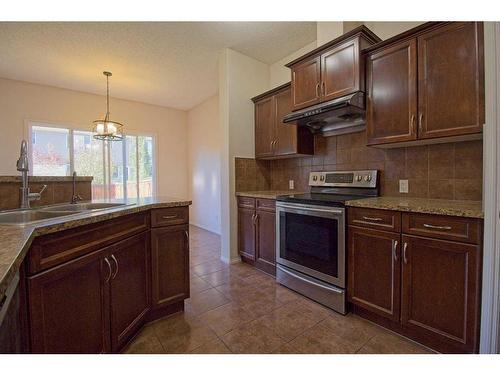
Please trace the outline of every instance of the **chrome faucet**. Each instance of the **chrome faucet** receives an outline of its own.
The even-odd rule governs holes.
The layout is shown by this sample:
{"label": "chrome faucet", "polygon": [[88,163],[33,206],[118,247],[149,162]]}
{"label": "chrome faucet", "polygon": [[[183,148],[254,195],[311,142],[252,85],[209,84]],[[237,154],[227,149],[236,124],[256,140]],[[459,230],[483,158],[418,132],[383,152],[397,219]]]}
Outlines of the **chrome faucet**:
{"label": "chrome faucet", "polygon": [[75,204],[79,201],[83,200],[83,198],[78,194],[76,194],[76,181],[77,173],[75,170],[72,175],[73,188],[71,202],[69,203],[74,204]]}
{"label": "chrome faucet", "polygon": [[25,209],[30,208],[30,202],[36,200],[40,200],[42,194],[48,186],[43,184],[41,191],[37,193],[31,193],[28,184],[28,176],[29,166],[27,150],[27,144],[25,140],[22,140],[21,144],[20,155],[19,159],[17,161],[17,170],[22,172],[22,186],[20,189],[20,208]]}

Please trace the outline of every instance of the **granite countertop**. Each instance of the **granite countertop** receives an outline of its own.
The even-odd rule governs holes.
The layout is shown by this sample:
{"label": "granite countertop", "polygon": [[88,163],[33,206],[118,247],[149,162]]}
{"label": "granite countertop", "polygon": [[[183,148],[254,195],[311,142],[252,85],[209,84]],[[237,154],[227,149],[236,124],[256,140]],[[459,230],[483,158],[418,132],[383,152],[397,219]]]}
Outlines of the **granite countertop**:
{"label": "granite countertop", "polygon": [[0,241],[2,245],[0,249],[0,296],[2,296],[11,281],[22,263],[34,238],[41,235],[51,233],[84,225],[98,222],[133,213],[144,211],[155,208],[177,207],[190,205],[192,201],[166,197],[156,197],[152,198],[147,198],[124,200],[114,200],[110,201],[102,200],[91,201],[94,202],[114,202],[125,203],[126,205],[122,206],[74,214],[45,220],[25,226],[5,225],[0,225]]}
{"label": "granite countertop", "polygon": [[435,199],[396,197],[378,197],[374,198],[369,198],[352,200],[345,202],[346,206],[368,208],[391,210],[410,212],[436,214],[440,215],[457,216],[475,218],[483,218],[484,215],[481,201],[459,201]]}
{"label": "granite countertop", "polygon": [[264,191],[250,191],[236,192],[236,196],[239,196],[255,198],[274,199],[278,196],[283,195],[288,195],[297,194],[302,193],[294,190],[293,190],[268,190]]}

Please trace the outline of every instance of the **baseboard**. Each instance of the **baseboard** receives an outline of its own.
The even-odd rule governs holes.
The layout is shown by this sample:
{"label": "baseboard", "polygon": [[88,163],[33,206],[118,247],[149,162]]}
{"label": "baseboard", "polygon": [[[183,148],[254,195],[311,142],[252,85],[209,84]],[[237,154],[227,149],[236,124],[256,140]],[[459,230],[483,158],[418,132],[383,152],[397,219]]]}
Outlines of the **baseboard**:
{"label": "baseboard", "polygon": [[235,258],[231,258],[231,259],[224,257],[221,256],[220,260],[225,263],[228,264],[233,264],[241,262],[241,258],[239,256]]}
{"label": "baseboard", "polygon": [[195,222],[190,221],[190,223],[189,224],[205,230],[218,235],[220,236],[221,235],[220,231],[218,232],[208,228],[205,226]]}

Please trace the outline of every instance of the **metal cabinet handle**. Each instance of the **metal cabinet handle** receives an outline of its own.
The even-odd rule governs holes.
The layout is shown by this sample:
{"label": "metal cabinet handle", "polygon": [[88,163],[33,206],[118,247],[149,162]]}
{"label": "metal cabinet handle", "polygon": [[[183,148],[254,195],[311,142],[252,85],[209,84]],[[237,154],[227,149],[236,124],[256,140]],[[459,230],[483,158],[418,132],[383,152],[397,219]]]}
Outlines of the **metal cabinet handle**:
{"label": "metal cabinet handle", "polygon": [[178,215],[176,214],[172,215],[168,215],[162,216],[162,219],[173,219],[178,217]]}
{"label": "metal cabinet handle", "polygon": [[423,119],[423,112],[420,112],[419,117],[419,133],[422,133]]}
{"label": "metal cabinet handle", "polygon": [[403,248],[403,260],[406,265],[408,263],[407,256],[407,249],[408,245],[405,241]]}
{"label": "metal cabinet handle", "polygon": [[113,253],[113,255],[111,255],[112,260],[113,260],[116,266],[116,270],[114,274],[112,275],[112,279],[116,279],[115,278],[117,275],[119,271],[119,267],[118,262],[116,258]]}
{"label": "metal cabinet handle", "polygon": [[108,267],[109,273],[108,271],[108,275],[105,281],[105,283],[108,283],[110,281],[112,273],[112,270],[111,265],[108,259],[106,258],[104,258],[104,260],[106,263]]}
{"label": "metal cabinet handle", "polygon": [[440,230],[451,230],[452,228],[453,227],[447,226],[437,226],[429,224],[425,224],[424,222],[423,226],[426,228]]}
{"label": "metal cabinet handle", "polygon": [[381,221],[384,219],[375,217],[369,217],[363,216],[364,221],[365,220],[372,221]]}
{"label": "metal cabinet handle", "polygon": [[257,224],[258,214],[253,214],[252,217],[253,225],[256,226]]}
{"label": "metal cabinet handle", "polygon": [[319,89],[320,91],[320,85],[319,81],[316,85],[316,98],[319,98],[320,96]]}
{"label": "metal cabinet handle", "polygon": [[185,235],[187,241],[188,241],[189,244],[189,233],[186,229],[184,232],[184,236]]}
{"label": "metal cabinet handle", "polygon": [[321,83],[322,95],[325,96],[326,94],[326,85],[325,81],[322,81]]}
{"label": "metal cabinet handle", "polygon": [[393,239],[393,253],[394,261],[398,261],[397,251],[398,241],[394,241]]}

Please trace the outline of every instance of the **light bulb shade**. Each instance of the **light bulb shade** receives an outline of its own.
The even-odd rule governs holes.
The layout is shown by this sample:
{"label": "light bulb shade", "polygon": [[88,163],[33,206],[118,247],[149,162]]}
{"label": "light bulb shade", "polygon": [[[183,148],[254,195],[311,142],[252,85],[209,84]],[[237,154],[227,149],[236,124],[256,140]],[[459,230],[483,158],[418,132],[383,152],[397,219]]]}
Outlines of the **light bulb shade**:
{"label": "light bulb shade", "polygon": [[123,125],[115,121],[108,120],[97,120],[93,122],[93,137],[100,140],[119,141],[123,140]]}

